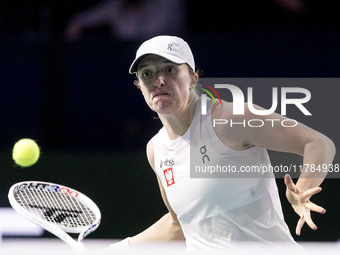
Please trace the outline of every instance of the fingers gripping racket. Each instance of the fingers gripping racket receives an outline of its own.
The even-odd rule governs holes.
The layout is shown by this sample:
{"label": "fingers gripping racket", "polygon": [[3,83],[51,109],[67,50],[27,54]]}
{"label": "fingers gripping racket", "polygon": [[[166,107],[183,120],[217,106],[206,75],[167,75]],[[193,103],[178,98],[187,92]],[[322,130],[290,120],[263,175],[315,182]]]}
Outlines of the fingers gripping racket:
{"label": "fingers gripping racket", "polygon": [[[35,181],[28,181],[14,184],[10,189],[8,195],[9,201],[13,209],[31,221],[37,224],[58,237],[70,245],[73,249],[81,251],[86,249],[82,242],[86,236],[97,229],[101,220],[101,214],[99,209],[93,201],[80,192],[62,185],[52,183]],[[78,242],[66,233],[80,233],[78,237]]]}

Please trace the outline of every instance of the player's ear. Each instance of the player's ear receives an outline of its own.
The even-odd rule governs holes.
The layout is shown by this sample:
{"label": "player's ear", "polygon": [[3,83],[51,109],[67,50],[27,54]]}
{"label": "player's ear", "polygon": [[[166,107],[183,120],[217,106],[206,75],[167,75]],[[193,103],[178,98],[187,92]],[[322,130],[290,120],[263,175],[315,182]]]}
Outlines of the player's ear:
{"label": "player's ear", "polygon": [[191,89],[195,88],[198,81],[198,74],[196,73],[192,74],[191,73],[190,84],[190,89]]}
{"label": "player's ear", "polygon": [[137,88],[137,89],[141,90],[141,89],[140,85],[139,80],[135,80],[134,83],[134,84]]}
{"label": "player's ear", "polygon": [[192,74],[192,78],[195,84],[198,82],[199,78],[198,74],[197,73],[193,73],[195,74]]}

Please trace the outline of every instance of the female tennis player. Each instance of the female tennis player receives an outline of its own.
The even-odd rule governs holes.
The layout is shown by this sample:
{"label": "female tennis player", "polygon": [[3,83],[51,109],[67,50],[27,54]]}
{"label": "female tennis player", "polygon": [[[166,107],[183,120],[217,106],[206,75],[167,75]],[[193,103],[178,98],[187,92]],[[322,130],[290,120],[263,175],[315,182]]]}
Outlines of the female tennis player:
{"label": "female tennis player", "polygon": [[[232,249],[242,242],[259,242],[267,244],[286,243],[296,245],[284,220],[276,184],[274,178],[190,178],[190,163],[202,164],[202,158],[190,158],[190,150],[197,150],[202,154],[202,147],[210,165],[232,165],[239,168],[245,165],[269,165],[270,161],[266,149],[303,155],[303,163],[316,165],[331,164],[335,153],[335,147],[332,141],[322,134],[300,123],[295,128],[286,128],[280,125],[265,125],[259,128],[219,125],[213,128],[212,119],[232,119],[238,121],[254,119],[278,119],[282,121],[286,118],[275,113],[267,116],[254,116],[246,106],[244,115],[238,117],[232,114],[232,103],[224,102],[216,106],[212,101],[207,103],[207,115],[200,114],[201,100],[195,89],[199,78],[195,70],[195,62],[190,48],[186,42],[180,38],[171,36],[157,36],[143,43],[138,50],[129,72],[137,75],[136,84],[141,91],[148,106],[157,113],[164,127],[147,144],[147,156],[150,164],[157,176],[162,196],[169,213],[165,215],[157,222],[141,233],[111,246],[111,248],[134,246],[139,244],[158,241],[185,240],[188,251],[203,251],[216,250],[221,251]],[[311,229],[317,229],[311,218],[311,211],[323,214],[325,209],[311,202],[310,198],[321,191],[320,185],[327,173],[311,172],[305,168],[295,185],[289,175],[285,175],[286,195],[294,210],[300,217],[296,227],[296,234],[300,235],[302,227],[306,222]]]}

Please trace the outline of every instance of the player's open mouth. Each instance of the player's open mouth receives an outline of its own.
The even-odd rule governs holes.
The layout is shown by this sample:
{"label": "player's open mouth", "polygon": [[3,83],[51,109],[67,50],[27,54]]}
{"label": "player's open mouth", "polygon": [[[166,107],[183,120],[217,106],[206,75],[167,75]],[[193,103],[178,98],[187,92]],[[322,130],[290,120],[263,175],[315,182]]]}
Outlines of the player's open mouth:
{"label": "player's open mouth", "polygon": [[169,96],[169,94],[165,93],[162,93],[154,95],[154,98],[158,97]]}

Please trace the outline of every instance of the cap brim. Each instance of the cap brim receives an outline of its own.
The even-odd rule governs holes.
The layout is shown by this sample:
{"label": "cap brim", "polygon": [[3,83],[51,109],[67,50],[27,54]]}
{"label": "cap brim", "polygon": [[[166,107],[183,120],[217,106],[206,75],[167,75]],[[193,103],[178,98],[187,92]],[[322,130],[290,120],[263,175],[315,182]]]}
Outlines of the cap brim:
{"label": "cap brim", "polygon": [[131,74],[136,73],[138,68],[138,65],[143,58],[147,55],[151,55],[151,54],[160,56],[168,60],[177,64],[181,64],[186,63],[186,61],[182,59],[177,57],[170,54],[167,54],[163,52],[158,53],[156,52],[148,53],[146,53],[140,56],[134,60],[130,67],[129,72]]}

